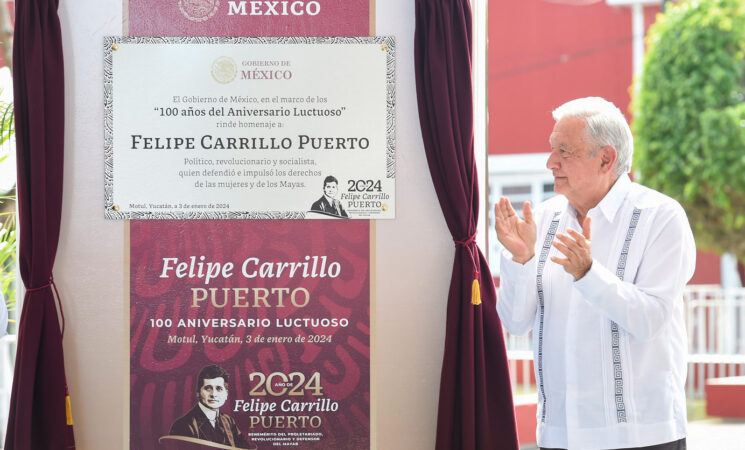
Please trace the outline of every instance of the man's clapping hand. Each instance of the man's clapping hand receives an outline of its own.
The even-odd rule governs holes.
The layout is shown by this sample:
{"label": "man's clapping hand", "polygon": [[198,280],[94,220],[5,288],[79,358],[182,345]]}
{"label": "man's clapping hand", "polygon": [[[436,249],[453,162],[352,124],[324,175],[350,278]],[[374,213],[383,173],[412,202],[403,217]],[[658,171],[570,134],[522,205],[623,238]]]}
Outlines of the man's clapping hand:
{"label": "man's clapping hand", "polygon": [[591,219],[587,217],[583,220],[582,227],[582,234],[572,229],[567,229],[567,235],[560,233],[556,235],[557,240],[552,243],[566,258],[551,257],[552,261],[563,266],[566,272],[570,274],[577,280],[581,279],[590,269],[592,264],[591,245]]}
{"label": "man's clapping hand", "polygon": [[534,250],[536,239],[536,225],[533,219],[532,211],[529,202],[525,202],[523,206],[523,214],[524,220],[517,215],[510,202],[506,197],[501,197],[498,203],[495,204],[495,228],[499,242],[513,255],[513,260],[519,263],[523,264],[530,260],[534,255]]}

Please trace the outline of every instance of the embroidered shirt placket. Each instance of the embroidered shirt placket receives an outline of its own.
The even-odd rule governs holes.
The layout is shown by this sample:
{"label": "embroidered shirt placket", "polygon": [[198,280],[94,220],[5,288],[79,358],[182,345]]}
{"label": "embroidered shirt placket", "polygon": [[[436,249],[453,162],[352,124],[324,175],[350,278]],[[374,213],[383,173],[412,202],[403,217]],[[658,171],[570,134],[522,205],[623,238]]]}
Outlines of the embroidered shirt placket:
{"label": "embroidered shirt placket", "polygon": [[[623,369],[621,360],[620,337],[620,331],[616,322],[611,321],[611,339],[613,366],[615,397],[617,420],[618,424],[627,422],[627,417],[624,398],[624,390]],[[639,219],[641,211],[639,208],[634,208],[630,223],[619,259],[616,272],[617,277],[623,281],[628,255],[630,244],[635,232]]]}
{"label": "embroidered shirt placket", "polygon": [[550,251],[556,232],[558,228],[560,212],[555,212],[544,241],[538,261],[536,281],[538,294],[539,318],[538,341],[537,364],[539,390],[542,402],[541,423],[545,423],[546,415],[546,398],[543,380],[543,351],[544,305],[543,273],[549,251]]}

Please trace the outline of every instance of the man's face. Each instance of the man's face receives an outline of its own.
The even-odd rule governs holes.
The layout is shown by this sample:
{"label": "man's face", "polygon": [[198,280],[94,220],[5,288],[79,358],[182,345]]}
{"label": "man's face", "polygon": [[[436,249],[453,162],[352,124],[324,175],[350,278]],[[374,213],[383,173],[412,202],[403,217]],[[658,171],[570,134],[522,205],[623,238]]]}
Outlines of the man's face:
{"label": "man's face", "polygon": [[[554,189],[555,193],[565,195],[573,206],[584,205],[588,199],[593,199],[601,188],[604,177],[600,169],[602,163],[599,150],[590,142],[585,130],[586,125],[583,119],[571,117],[564,117],[556,123],[550,137],[551,153],[547,162],[547,168],[552,171],[555,180]],[[590,157],[591,150],[595,152],[594,156]]]}
{"label": "man's face", "polygon": [[204,379],[203,384],[199,391],[199,401],[206,407],[212,410],[217,410],[224,404],[227,399],[227,389],[224,383],[224,379],[221,377],[210,379]]}
{"label": "man's face", "polygon": [[329,182],[324,184],[324,193],[327,197],[331,198],[335,198],[335,197],[337,193],[337,187],[338,189],[337,183],[333,182]]}

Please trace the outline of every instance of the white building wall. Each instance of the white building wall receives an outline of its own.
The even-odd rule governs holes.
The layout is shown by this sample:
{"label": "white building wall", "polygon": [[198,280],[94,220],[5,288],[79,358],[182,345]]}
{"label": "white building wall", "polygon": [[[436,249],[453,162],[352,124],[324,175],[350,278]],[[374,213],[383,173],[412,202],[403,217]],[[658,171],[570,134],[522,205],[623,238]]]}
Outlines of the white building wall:
{"label": "white building wall", "polygon": [[[79,0],[60,3],[66,74],[66,155],[61,239],[54,273],[64,305],[67,328],[64,344],[68,382],[71,391],[76,440],[79,449],[125,448],[126,438],[129,338],[127,331],[128,313],[124,307],[125,268],[124,223],[103,220],[103,81],[102,36],[122,34],[121,0]],[[394,35],[397,40],[397,219],[375,224],[374,342],[372,363],[373,443],[379,449],[429,449],[434,447],[438,391],[444,339],[444,319],[454,248],[436,200],[425,158],[418,121],[413,63],[414,3],[397,0],[376,0],[378,35]]]}

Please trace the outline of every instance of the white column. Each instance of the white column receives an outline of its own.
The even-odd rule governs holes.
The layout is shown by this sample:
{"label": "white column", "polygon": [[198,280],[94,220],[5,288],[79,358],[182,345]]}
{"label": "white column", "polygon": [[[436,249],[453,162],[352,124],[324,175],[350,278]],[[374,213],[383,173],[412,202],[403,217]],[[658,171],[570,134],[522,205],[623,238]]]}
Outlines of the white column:
{"label": "white column", "polygon": [[472,65],[473,101],[474,111],[474,156],[476,164],[476,169],[479,183],[478,187],[480,195],[480,204],[477,226],[477,243],[482,250],[486,251],[488,243],[488,211],[491,205],[487,194],[488,190],[487,153],[487,81],[487,2],[482,0],[471,0],[472,12],[472,45]]}
{"label": "white column", "polygon": [[644,54],[645,49],[644,44],[644,37],[645,33],[644,24],[644,6],[640,3],[635,3],[631,5],[632,21],[632,35],[633,39],[632,50],[632,65],[633,75],[636,79],[641,73],[643,68]]}

